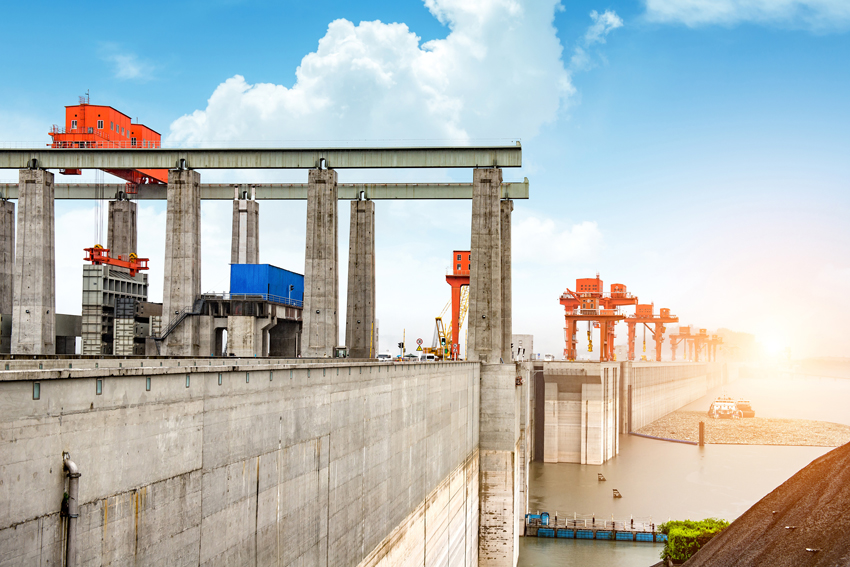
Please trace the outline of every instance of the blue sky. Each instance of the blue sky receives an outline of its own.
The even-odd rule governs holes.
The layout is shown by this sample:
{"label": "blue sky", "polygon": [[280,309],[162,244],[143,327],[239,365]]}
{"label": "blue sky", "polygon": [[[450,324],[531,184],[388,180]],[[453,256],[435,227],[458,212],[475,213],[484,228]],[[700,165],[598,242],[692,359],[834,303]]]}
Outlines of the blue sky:
{"label": "blue sky", "polygon": [[[6,54],[0,61],[0,142],[46,142],[49,125],[62,121],[62,108],[90,89],[93,103],[113,105],[161,132],[171,145],[339,143],[418,143],[405,140],[523,140],[524,168],[505,171],[505,179],[530,178],[533,199],[517,203],[514,215],[514,331],[535,334],[536,351],[561,354],[564,324],[556,297],[577,278],[600,274],[607,283],[623,282],[644,301],[671,308],[688,325],[752,332],[769,348],[791,346],[793,355],[850,355],[850,342],[843,337],[850,305],[850,133],[850,7],[842,0],[653,0],[629,2],[482,0],[430,0],[426,2],[183,2],[134,4],[91,2],[83,9],[55,1],[41,4],[51,14],[38,25],[6,26]],[[434,320],[450,296],[443,278],[451,249],[469,246],[468,203],[378,203],[378,312],[383,350],[398,341],[403,329],[430,342]],[[79,313],[81,249],[92,241],[92,203],[57,204],[57,271],[71,275],[56,295],[59,312]],[[260,259],[298,271],[303,270],[304,204],[262,203]],[[230,233],[229,206],[204,204],[203,290],[226,290]],[[139,253],[152,259],[152,297],[161,294],[164,206],[143,205]],[[341,180],[468,180],[470,171],[420,172],[341,172]],[[203,181],[304,180],[306,173],[202,173]],[[347,265],[347,203],[340,214],[340,273]],[[31,8],[7,6],[6,22],[31,21]],[[82,13],[102,16],[79,21]],[[15,179],[7,170],[0,181]]]}

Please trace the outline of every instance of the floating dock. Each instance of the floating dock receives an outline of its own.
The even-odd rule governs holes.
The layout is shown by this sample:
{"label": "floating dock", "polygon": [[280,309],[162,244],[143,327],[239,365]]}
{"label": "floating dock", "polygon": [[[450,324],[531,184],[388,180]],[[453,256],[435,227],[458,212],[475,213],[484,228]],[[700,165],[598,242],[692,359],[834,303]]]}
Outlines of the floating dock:
{"label": "floating dock", "polygon": [[621,521],[594,519],[569,519],[556,517],[552,519],[547,512],[537,514],[526,514],[525,523],[525,536],[529,537],[598,540],[659,543],[667,542],[667,535],[655,531],[655,523],[631,520]]}

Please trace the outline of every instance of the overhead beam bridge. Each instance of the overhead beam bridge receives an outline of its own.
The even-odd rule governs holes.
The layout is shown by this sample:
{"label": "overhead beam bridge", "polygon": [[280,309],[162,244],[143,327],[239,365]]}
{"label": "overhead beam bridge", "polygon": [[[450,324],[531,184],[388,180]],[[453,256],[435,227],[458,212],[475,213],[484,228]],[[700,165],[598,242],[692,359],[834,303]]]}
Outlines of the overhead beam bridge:
{"label": "overhead beam bridge", "polygon": [[[339,183],[338,188],[338,200],[356,200],[362,197],[371,200],[401,200],[472,199],[473,183]],[[201,200],[231,200],[241,198],[245,195],[256,200],[307,200],[308,183],[274,184],[200,184],[200,196]],[[92,183],[72,184],[56,183],[54,191],[54,200],[77,200],[114,199],[127,189],[126,184],[96,184]],[[529,199],[529,182],[526,177],[522,182],[502,182],[501,187],[501,199]],[[137,192],[130,197],[134,200],[166,200],[167,185],[137,185]],[[17,183],[0,184],[0,199],[18,199],[19,191]]]}
{"label": "overhead beam bridge", "polygon": [[46,149],[0,149],[0,169],[99,169],[110,170],[133,169],[305,169],[324,168],[341,169],[440,168],[521,167],[521,147],[518,141],[516,145],[451,147],[358,148],[308,149],[291,148],[173,149],[96,149],[92,148]]}

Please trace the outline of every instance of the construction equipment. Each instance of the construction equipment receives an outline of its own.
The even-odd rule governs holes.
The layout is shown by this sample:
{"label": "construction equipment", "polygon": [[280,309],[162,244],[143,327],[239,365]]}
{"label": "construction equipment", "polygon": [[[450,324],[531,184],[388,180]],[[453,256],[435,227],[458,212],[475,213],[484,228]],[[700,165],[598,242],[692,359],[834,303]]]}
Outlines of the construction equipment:
{"label": "construction equipment", "polygon": [[[83,148],[102,149],[117,148],[156,149],[161,147],[161,135],[153,129],[133,121],[131,117],[109,106],[91,105],[88,94],[79,98],[79,105],[66,106],[65,126],[61,127],[54,124],[49,132],[52,139],[51,148]],[[128,182],[126,194],[136,194],[138,185],[156,183],[167,184],[169,171],[157,169],[112,169],[103,170]],[[81,175],[81,169],[64,169],[59,172],[65,175]]]}
{"label": "construction equipment", "polygon": [[[677,316],[670,314],[670,309],[662,308],[659,315],[654,315],[654,304],[638,304],[634,315],[626,317],[625,321],[628,326],[628,347],[629,345],[628,357],[630,361],[634,360],[635,355],[634,351],[635,335],[636,325],[641,324],[644,328],[644,337],[643,352],[646,353],[646,341],[645,332],[648,328],[652,334],[652,339],[655,341],[656,361],[661,361],[661,351],[664,338],[664,333],[666,330],[665,323],[677,323],[679,320]],[[649,327],[650,323],[654,325],[654,329]],[[642,359],[646,359],[645,355]]]}
{"label": "construction equipment", "polygon": [[83,260],[91,262],[94,265],[100,265],[104,264],[121,267],[129,270],[130,276],[135,276],[139,271],[148,270],[148,258],[138,258],[135,253],[130,253],[127,260],[120,256],[116,258],[109,257],[109,249],[105,248],[100,245],[96,245],[91,248],[85,248],[86,256]]}
{"label": "construction equipment", "polygon": [[578,321],[588,321],[588,351],[593,352],[591,327],[600,328],[600,362],[616,360],[614,352],[615,324],[626,317],[620,311],[620,306],[637,305],[638,298],[630,294],[624,284],[611,284],[611,291],[607,293],[603,292],[603,283],[598,274],[595,278],[576,279],[576,291],[568,289],[560,296],[560,303],[565,307],[565,339],[566,347],[564,351],[565,360],[576,361],[576,325]]}
{"label": "construction equipment", "polygon": [[705,356],[705,361],[716,361],[717,347],[723,344],[723,338],[717,335],[709,335],[706,328],[699,329],[699,333],[691,333],[690,325],[686,327],[680,327],[678,333],[674,335],[670,335],[672,354],[672,360],[676,361],[676,354],[679,343],[684,343],[685,349],[685,360],[699,362],[704,352]]}
{"label": "construction equipment", "polygon": [[446,276],[446,280],[452,288],[451,304],[452,314],[451,321],[446,330],[447,337],[450,337],[449,356],[452,360],[457,360],[460,355],[460,348],[459,339],[462,322],[468,312],[469,298],[470,268],[471,268],[470,251],[461,251],[455,250],[453,253],[452,268]]}

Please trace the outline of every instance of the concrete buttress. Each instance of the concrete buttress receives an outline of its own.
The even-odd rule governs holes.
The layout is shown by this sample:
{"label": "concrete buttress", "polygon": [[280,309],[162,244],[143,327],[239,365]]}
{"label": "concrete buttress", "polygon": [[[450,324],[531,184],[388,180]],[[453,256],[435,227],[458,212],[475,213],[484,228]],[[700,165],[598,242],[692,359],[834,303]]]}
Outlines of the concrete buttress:
{"label": "concrete buttress", "polygon": [[501,320],[502,328],[502,358],[505,363],[511,362],[512,356],[512,267],[511,256],[512,252],[511,239],[511,217],[514,206],[513,200],[502,200],[500,204],[501,226],[501,274],[502,296],[501,306],[502,310]]}
{"label": "concrete buttress", "polygon": [[54,225],[54,174],[44,170],[19,170],[19,190],[13,304],[12,354],[55,354],[55,248]]}
{"label": "concrete buttress", "polygon": [[259,264],[259,204],[256,200],[240,199],[233,201],[233,212],[231,258],[231,264]]}
{"label": "concrete buttress", "polygon": [[338,249],[337,232],[338,228],[337,207],[338,191],[336,170],[328,169],[313,169],[309,171],[306,234],[305,270],[303,310],[302,351],[304,357],[331,357],[339,338],[338,301]]}
{"label": "concrete buttress", "polygon": [[[192,308],[196,298],[200,295],[201,259],[200,218],[200,174],[192,170],[170,170],[168,175],[167,200],[166,238],[163,295],[163,325],[175,318],[180,311]],[[197,317],[187,317],[165,340],[165,354],[172,356],[191,356],[199,354],[199,322]]]}
{"label": "concrete buttress", "polygon": [[375,323],[375,206],[373,201],[359,200],[351,202],[350,234],[346,328],[346,344],[351,358],[368,358],[376,356]]}
{"label": "concrete buttress", "polygon": [[[106,246],[110,251],[110,257],[116,257],[129,258],[129,253],[138,253],[137,246],[137,203],[127,200],[109,201],[107,241]],[[120,271],[129,272],[126,268],[112,268]]]}
{"label": "concrete buttress", "polygon": [[502,356],[502,295],[500,194],[501,190],[502,172],[499,168],[486,169],[476,167],[473,171],[472,221],[471,230],[471,258],[467,360],[488,363],[499,363]]}
{"label": "concrete buttress", "polygon": [[13,283],[15,252],[15,203],[3,199],[0,203],[0,313],[11,314],[13,301]]}

